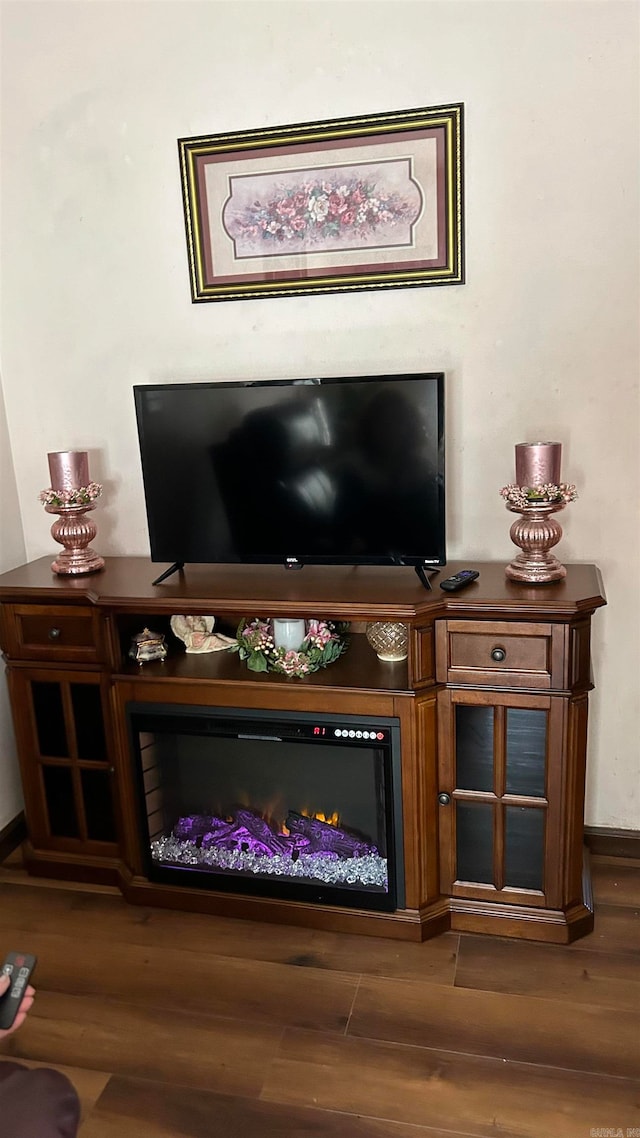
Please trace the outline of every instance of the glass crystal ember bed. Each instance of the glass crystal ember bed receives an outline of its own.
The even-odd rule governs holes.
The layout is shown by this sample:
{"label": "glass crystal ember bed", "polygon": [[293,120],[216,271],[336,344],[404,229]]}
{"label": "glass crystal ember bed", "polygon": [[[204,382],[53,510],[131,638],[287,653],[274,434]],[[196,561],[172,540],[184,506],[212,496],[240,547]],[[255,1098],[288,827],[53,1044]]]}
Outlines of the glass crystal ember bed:
{"label": "glass crystal ember bed", "polygon": [[180,818],[170,836],[154,840],[151,844],[152,858],[160,864],[215,869],[221,871],[272,875],[284,878],[314,880],[343,887],[360,886],[388,889],[387,859],[380,856],[377,848],[359,836],[319,819],[289,811],[284,832],[278,832],[269,822],[250,810],[241,809],[230,819],[201,815]]}

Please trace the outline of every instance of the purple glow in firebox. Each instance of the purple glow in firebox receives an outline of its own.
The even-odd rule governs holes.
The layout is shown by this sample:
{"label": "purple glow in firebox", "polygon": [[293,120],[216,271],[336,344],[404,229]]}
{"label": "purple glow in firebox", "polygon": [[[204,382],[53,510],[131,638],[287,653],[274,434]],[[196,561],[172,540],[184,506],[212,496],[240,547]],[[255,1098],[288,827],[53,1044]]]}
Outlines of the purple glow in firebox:
{"label": "purple glow in firebox", "polygon": [[238,809],[231,819],[212,815],[194,815],[181,817],[174,826],[171,834],[151,841],[151,852],[154,860],[162,865],[209,871],[216,871],[313,881],[346,888],[354,887],[388,891],[387,859],[380,854],[375,846],[359,835],[327,822],[290,811],[285,822],[287,833],[280,832],[258,814],[248,809]]}
{"label": "purple glow in firebox", "polygon": [[360,857],[378,852],[374,846],[334,825],[290,811],[286,821],[287,834],[278,832],[266,821],[251,810],[239,809],[231,821],[214,816],[193,815],[179,819],[173,830],[173,837],[192,842],[202,849],[217,848],[255,853],[265,856],[288,855],[294,859],[302,853],[320,857]]}

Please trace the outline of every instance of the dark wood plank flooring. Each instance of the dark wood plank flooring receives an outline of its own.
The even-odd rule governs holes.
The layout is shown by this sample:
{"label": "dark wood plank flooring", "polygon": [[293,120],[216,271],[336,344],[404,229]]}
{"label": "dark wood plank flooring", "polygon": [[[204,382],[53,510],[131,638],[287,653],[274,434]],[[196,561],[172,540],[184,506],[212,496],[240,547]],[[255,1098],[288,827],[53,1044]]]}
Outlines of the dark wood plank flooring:
{"label": "dark wood plank flooring", "polygon": [[115,890],[28,879],[15,856],[0,867],[0,940],[6,950],[19,947],[38,954],[36,1004],[23,1030],[0,1045],[0,1056],[63,1069],[76,1085],[83,1103],[82,1138],[464,1138],[587,1138],[598,1130],[640,1137],[640,862],[594,857],[595,932],[568,947],[449,933],[420,945],[127,906]]}

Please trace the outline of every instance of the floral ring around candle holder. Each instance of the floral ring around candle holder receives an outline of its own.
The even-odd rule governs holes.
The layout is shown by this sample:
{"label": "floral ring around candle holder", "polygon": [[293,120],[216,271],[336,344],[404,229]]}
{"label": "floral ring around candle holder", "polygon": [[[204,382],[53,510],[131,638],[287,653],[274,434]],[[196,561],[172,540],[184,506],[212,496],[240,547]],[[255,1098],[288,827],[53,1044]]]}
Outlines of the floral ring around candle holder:
{"label": "floral ring around candle holder", "polygon": [[[349,647],[349,622],[332,622],[313,619],[299,622],[306,626],[306,633],[298,651],[282,644],[277,645],[274,636],[274,620],[257,617],[249,620],[243,619],[238,627],[236,642],[230,647],[237,651],[249,670],[259,672],[278,672],[290,678],[302,678],[336,661]],[[298,622],[282,618],[285,624],[293,625]]]}
{"label": "floral ring around candle holder", "polygon": [[51,564],[52,571],[62,575],[78,575],[91,573],[103,569],[105,560],[90,547],[90,543],[97,535],[97,528],[93,520],[84,515],[94,509],[93,503],[68,505],[45,505],[45,512],[59,515],[58,520],[51,525],[51,534],[55,541],[64,546],[63,551]]}
{"label": "floral ring around candle holder", "polygon": [[549,583],[563,579],[566,575],[566,569],[550,551],[562,538],[562,528],[552,515],[564,509],[567,501],[541,502],[532,501],[527,506],[506,502],[506,509],[522,516],[511,525],[510,533],[511,541],[522,550],[506,568],[506,576],[512,580],[525,583]]}

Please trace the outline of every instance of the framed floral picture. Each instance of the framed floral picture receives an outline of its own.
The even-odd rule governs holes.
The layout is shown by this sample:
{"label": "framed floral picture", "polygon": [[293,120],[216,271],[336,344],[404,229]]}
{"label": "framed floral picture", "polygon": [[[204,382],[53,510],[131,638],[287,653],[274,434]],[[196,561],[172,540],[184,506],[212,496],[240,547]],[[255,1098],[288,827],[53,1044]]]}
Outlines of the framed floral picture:
{"label": "framed floral picture", "polygon": [[463,104],[184,139],[178,141],[192,297],[194,302],[464,283],[463,214]]}

